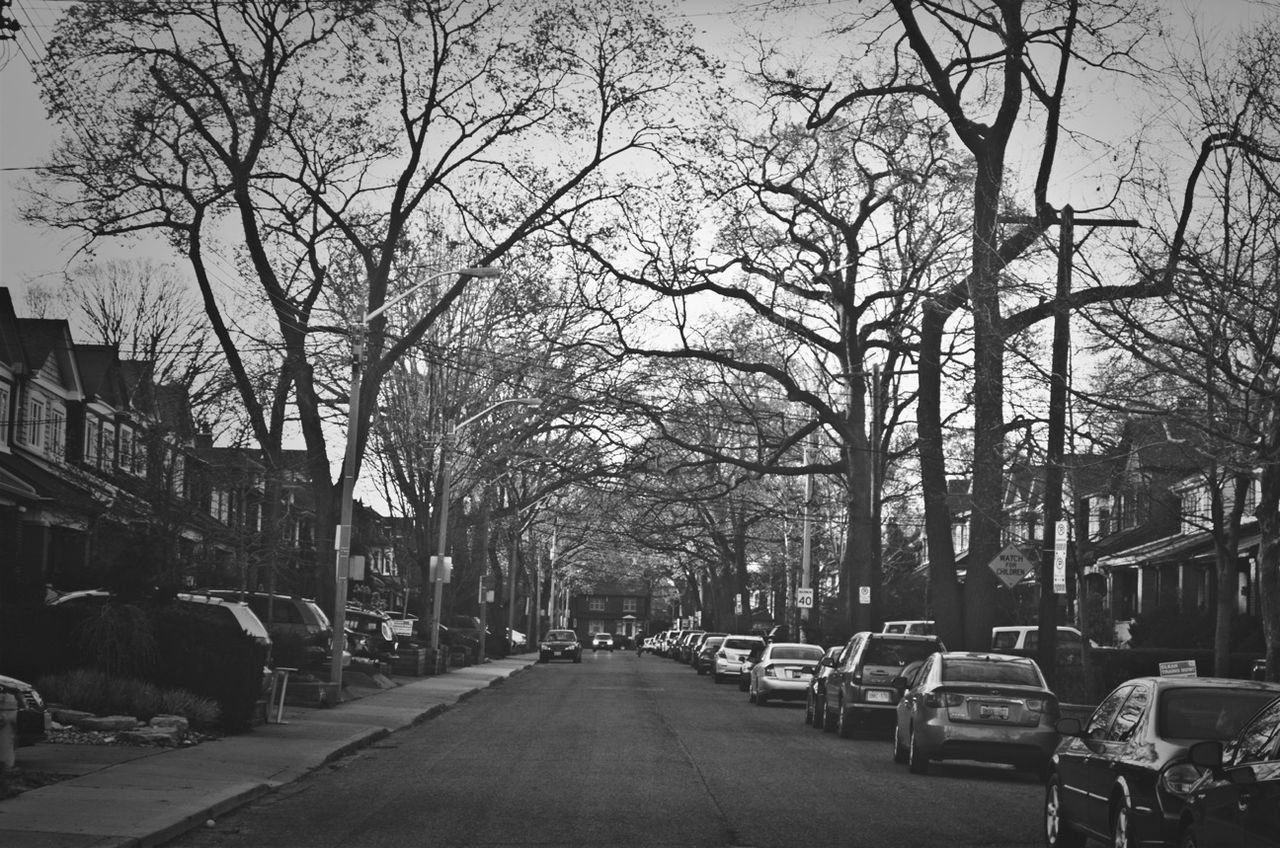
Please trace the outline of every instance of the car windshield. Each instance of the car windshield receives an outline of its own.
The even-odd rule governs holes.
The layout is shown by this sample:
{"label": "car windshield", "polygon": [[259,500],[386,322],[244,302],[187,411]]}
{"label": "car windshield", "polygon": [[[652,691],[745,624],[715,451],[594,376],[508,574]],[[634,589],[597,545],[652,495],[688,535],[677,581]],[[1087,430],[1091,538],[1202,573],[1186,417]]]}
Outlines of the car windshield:
{"label": "car windshield", "polygon": [[941,676],[942,682],[965,682],[1041,686],[1041,679],[1034,666],[1029,662],[996,661],[972,658],[944,659]]}
{"label": "car windshield", "polygon": [[717,649],[724,641],[723,637],[711,637],[704,641],[702,648],[704,651]]}
{"label": "car windshield", "polygon": [[731,638],[724,641],[723,647],[727,649],[744,650],[749,650],[763,643],[760,640],[751,638]]}
{"label": "car windshield", "polygon": [[1166,691],[1160,701],[1157,723],[1158,734],[1165,738],[1227,741],[1233,739],[1250,717],[1275,698],[1275,692],[1267,690],[1234,690],[1222,688],[1178,688]]}
{"label": "car windshield", "polygon": [[572,631],[550,631],[547,638],[551,641],[573,641],[576,637]]}
{"label": "car windshield", "polygon": [[786,646],[775,648],[771,653],[770,658],[776,660],[820,660],[823,654],[822,649],[816,646]]}
{"label": "car windshield", "polygon": [[863,660],[863,665],[894,666],[904,666],[911,662],[923,659],[938,650],[937,643],[929,641],[914,641],[883,639],[873,639],[867,646]]}

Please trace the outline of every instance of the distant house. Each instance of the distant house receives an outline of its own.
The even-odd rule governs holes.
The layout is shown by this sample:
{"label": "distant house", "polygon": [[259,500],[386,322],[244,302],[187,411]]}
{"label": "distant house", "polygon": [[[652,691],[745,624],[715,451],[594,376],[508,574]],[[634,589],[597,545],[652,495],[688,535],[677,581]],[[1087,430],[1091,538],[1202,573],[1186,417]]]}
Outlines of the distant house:
{"label": "distant house", "polygon": [[570,600],[570,613],[574,628],[581,638],[588,639],[595,633],[606,633],[620,635],[630,641],[649,634],[649,623],[651,619],[652,597],[648,587],[640,584],[611,583],[597,585],[586,591],[573,595]]}

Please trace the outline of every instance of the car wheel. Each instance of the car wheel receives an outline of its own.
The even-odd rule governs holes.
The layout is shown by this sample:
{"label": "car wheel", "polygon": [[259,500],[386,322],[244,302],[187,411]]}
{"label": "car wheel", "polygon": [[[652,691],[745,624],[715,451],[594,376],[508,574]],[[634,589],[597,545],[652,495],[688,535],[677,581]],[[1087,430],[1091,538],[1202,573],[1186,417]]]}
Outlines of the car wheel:
{"label": "car wheel", "polygon": [[1132,848],[1138,844],[1133,833],[1133,812],[1131,800],[1127,796],[1122,798],[1119,805],[1112,814],[1111,841],[1112,848]]}
{"label": "car wheel", "polygon": [[812,692],[807,692],[806,696],[804,722],[808,725],[812,725],[814,721],[815,706]]}
{"label": "car wheel", "polygon": [[1050,778],[1046,788],[1044,818],[1045,848],[1083,848],[1086,842],[1086,836],[1070,828],[1064,812],[1062,800],[1063,791],[1060,779],[1055,775]]}
{"label": "car wheel", "polygon": [[549,658],[545,656],[540,656],[538,661],[540,662],[538,663],[547,663],[549,662]]}
{"label": "car wheel", "polygon": [[764,693],[757,690],[755,698],[755,704],[761,707],[766,706],[768,701],[768,696]]}
{"label": "car wheel", "polygon": [[828,723],[826,714],[825,701],[823,702],[815,702],[813,722],[813,727],[818,730],[822,731],[827,729]]}
{"label": "car wheel", "polygon": [[1178,848],[1197,848],[1198,842],[1193,831],[1188,826],[1180,836],[1179,840],[1177,843]]}
{"label": "car wheel", "polygon": [[754,685],[748,685],[748,701],[753,704],[756,703],[756,697],[757,699],[756,691]]}
{"label": "car wheel", "polygon": [[580,653],[574,657],[573,661],[576,663],[581,663],[582,659],[582,657]]}
{"label": "car wheel", "polygon": [[912,773],[921,774],[927,774],[929,767],[928,759],[924,756],[917,743],[917,737],[912,727],[909,737],[907,759],[908,768]]}
{"label": "car wheel", "polygon": [[724,677],[719,673],[717,672],[713,674],[713,682],[716,684],[722,684]]}
{"label": "car wheel", "polygon": [[855,721],[841,700],[837,712],[837,732],[840,737],[847,739],[852,737],[855,729]]}
{"label": "car wheel", "polygon": [[893,761],[897,764],[906,764],[908,761],[908,752],[905,746],[902,744],[897,723],[895,722],[893,730]]}
{"label": "car wheel", "polygon": [[739,684],[739,691],[748,691],[749,687],[749,678],[740,675]]}

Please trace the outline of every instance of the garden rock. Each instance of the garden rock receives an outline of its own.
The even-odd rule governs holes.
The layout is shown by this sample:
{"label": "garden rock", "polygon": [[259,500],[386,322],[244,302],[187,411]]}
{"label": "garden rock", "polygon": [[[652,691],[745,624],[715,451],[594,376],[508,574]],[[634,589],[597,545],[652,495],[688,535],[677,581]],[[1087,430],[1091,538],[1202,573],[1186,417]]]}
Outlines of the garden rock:
{"label": "garden rock", "polygon": [[162,728],[147,727],[134,730],[121,731],[117,734],[117,738],[121,743],[133,745],[152,745],[162,747],[177,747],[180,743],[181,737],[176,727]]}
{"label": "garden rock", "polygon": [[116,731],[131,730],[137,727],[139,722],[135,717],[129,716],[114,715],[110,716],[89,716],[73,722],[73,726],[83,730],[112,732]]}

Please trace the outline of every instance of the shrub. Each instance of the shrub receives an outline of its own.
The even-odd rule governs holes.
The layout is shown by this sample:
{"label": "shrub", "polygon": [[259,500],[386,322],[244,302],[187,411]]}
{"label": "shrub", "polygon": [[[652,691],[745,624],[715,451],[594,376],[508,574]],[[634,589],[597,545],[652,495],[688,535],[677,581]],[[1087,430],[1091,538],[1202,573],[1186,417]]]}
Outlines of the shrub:
{"label": "shrub", "polygon": [[72,636],[80,657],[91,666],[113,675],[132,676],[146,676],[155,664],[157,649],[156,642],[146,611],[134,604],[113,602],[93,605],[73,629]]}
{"label": "shrub", "polygon": [[117,714],[134,716],[145,721],[159,714],[183,715],[194,726],[207,728],[217,724],[219,712],[216,703],[184,690],[161,688],[147,681],[111,676],[97,669],[77,669],[71,671],[39,678],[37,688],[48,702],[98,715]]}

